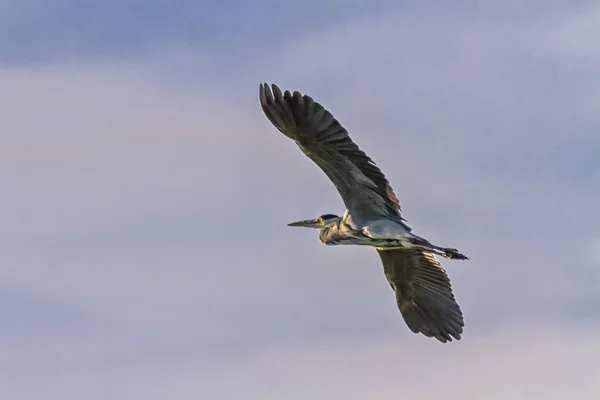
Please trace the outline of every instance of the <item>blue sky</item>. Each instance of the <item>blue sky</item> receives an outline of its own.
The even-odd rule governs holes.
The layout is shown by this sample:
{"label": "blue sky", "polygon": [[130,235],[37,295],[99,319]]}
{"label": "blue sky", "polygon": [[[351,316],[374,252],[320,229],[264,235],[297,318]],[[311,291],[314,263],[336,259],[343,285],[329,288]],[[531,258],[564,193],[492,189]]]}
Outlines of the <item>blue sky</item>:
{"label": "blue sky", "polygon": [[[317,32],[324,31],[333,24],[343,24],[350,20],[382,14],[395,3],[384,0],[370,2],[359,1],[343,2],[283,2],[271,0],[264,1],[259,5],[252,1],[239,0],[219,3],[187,0],[172,2],[157,0],[144,1],[136,0],[99,2],[91,0],[51,1],[8,1],[2,13],[3,47],[6,54],[5,59],[13,62],[60,60],[71,58],[128,57],[166,45],[188,45],[209,48],[212,54],[224,56],[234,50],[239,51],[250,46],[255,48],[303,36],[308,31]],[[399,10],[412,7],[409,2],[392,7]],[[13,40],[16,35],[20,40]]]}
{"label": "blue sky", "polygon": [[[600,212],[599,112],[600,8],[592,2],[488,2],[432,3],[377,1],[282,3],[241,1],[225,3],[178,2],[4,1],[0,3],[0,180],[2,184],[0,279],[0,397],[26,399],[239,399],[297,399],[430,397],[467,398],[596,398],[600,392],[600,295]],[[258,106],[258,85],[262,80],[309,94],[328,108],[388,176],[415,231],[437,243],[459,248],[472,258],[467,262],[444,262],[467,321],[463,340],[445,346],[410,332],[402,320],[376,254],[371,249],[322,247],[314,232],[285,227],[288,222],[327,213],[343,213],[341,201],[325,175],[269,124]]]}

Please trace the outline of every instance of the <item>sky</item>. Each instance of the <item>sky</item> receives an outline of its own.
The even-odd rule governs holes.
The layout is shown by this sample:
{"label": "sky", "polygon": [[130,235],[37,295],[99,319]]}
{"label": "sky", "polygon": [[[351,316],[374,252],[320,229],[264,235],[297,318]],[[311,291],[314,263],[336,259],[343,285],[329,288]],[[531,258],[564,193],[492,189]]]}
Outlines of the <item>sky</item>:
{"label": "sky", "polygon": [[[239,0],[224,2],[186,1],[0,0],[0,319],[0,398],[13,399],[348,399],[446,398],[451,399],[596,399],[600,394],[600,116],[600,8],[595,1],[488,1],[430,2],[378,0],[280,2]],[[410,332],[403,321],[374,249],[322,246],[315,231],[286,227],[288,222],[344,211],[342,201],[325,175],[267,121],[258,104],[260,81],[308,94],[329,109],[386,174],[401,202],[404,216],[415,232],[442,246],[455,247],[472,258],[465,262],[443,260],[467,323],[462,340],[446,344]]]}

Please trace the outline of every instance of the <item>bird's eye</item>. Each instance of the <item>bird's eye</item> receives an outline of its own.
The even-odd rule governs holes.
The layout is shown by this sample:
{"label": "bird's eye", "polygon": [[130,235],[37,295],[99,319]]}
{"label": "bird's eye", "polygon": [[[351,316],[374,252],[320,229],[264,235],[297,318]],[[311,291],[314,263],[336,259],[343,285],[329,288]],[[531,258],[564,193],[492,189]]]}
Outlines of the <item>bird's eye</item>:
{"label": "bird's eye", "polygon": [[324,223],[324,221],[322,217],[318,217],[317,220],[318,223]]}

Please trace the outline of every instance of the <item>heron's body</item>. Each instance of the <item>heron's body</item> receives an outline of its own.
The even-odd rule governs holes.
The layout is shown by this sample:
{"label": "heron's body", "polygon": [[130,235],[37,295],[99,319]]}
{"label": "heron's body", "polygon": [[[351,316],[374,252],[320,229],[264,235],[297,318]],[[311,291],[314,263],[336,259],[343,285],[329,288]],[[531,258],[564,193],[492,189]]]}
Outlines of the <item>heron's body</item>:
{"label": "heron's body", "polygon": [[260,84],[260,102],[265,115],[284,135],[295,141],[304,154],[313,160],[330,179],[340,194],[346,207],[342,218],[332,214],[324,214],[314,219],[295,222],[288,225],[320,229],[319,240],[326,245],[358,245],[375,247],[381,259],[386,277],[395,293],[398,306],[406,323],[413,332],[436,338],[443,342],[460,339],[464,324],[463,315],[453,295],[449,278],[440,263],[435,259],[434,254],[440,255],[446,258],[463,260],[469,259],[455,249],[437,246],[425,239],[414,234],[401,215],[399,201],[385,176],[372,160],[350,139],[348,133],[330,113],[308,96],[298,93],[283,92],[275,85],[270,86]]}
{"label": "heron's body", "polygon": [[[326,245],[362,245],[380,248],[395,247],[402,247],[402,239],[406,231],[402,229],[402,225],[384,220],[376,221],[368,225],[360,226],[356,226],[351,219],[340,218],[339,220],[321,229],[319,236],[320,241]],[[377,238],[371,236],[373,232],[378,232]]]}
{"label": "heron's body", "polygon": [[412,234],[410,229],[405,223],[391,220],[382,219],[370,221],[366,224],[358,225],[347,212],[343,217],[332,221],[332,223],[322,228],[319,234],[319,240],[326,245],[361,245],[374,247],[381,250],[421,248],[428,248],[432,245],[424,239]]}

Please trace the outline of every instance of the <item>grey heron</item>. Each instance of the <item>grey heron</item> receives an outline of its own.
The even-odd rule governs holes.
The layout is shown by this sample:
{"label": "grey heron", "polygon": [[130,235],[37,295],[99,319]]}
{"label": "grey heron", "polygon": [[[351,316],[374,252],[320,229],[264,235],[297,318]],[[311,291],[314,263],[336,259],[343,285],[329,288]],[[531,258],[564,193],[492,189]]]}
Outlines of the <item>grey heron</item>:
{"label": "grey heron", "polygon": [[315,228],[320,230],[319,239],[324,245],[361,245],[375,247],[380,256],[386,278],[395,293],[397,305],[405,322],[412,332],[435,338],[442,342],[460,340],[464,325],[463,313],[454,296],[448,275],[434,254],[450,259],[465,260],[469,258],[452,248],[440,247],[413,233],[401,215],[400,203],[387,179],[372,159],[363,152],[351,139],[346,129],[320,104],[307,95],[303,95],[297,91],[284,93],[274,84],[269,87],[266,83],[259,86],[260,104],[265,115],[278,130],[297,144],[303,153],[315,162],[329,178],[337,189],[346,208],[342,217],[332,214],[324,214],[312,219],[290,223],[288,226]]}

